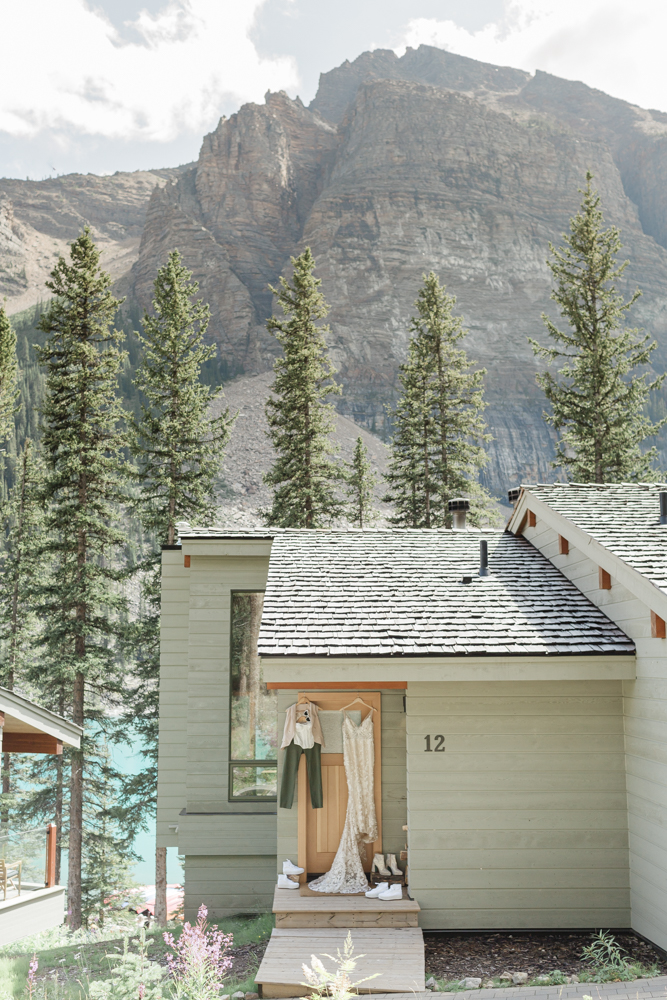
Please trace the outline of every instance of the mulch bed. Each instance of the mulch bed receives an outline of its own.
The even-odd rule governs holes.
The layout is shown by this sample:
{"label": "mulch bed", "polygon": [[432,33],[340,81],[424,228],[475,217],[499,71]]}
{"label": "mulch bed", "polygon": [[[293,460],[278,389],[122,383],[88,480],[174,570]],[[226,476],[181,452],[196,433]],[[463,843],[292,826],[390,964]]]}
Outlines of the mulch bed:
{"label": "mulch bed", "polygon": [[232,967],[230,977],[233,981],[241,982],[246,979],[249,974],[257,970],[265,952],[268,944],[268,940],[252,943],[232,949],[230,953],[232,958]]}
{"label": "mulch bed", "polygon": [[[591,933],[546,933],[542,932],[443,934],[424,932],[427,975],[446,980],[460,979],[466,977],[498,977],[504,972],[526,972],[530,978],[556,970],[566,975],[578,974],[585,966],[580,957],[582,948],[591,942]],[[649,944],[631,933],[614,935],[618,944],[627,952],[629,958],[648,966],[657,965],[662,973],[667,973],[667,957]]]}

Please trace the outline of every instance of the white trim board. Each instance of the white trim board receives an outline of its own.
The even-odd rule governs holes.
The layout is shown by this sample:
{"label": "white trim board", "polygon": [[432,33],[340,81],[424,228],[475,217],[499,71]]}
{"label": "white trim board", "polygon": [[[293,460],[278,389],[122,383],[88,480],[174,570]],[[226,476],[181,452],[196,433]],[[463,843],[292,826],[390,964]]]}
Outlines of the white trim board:
{"label": "white trim board", "polygon": [[634,680],[636,676],[636,659],[634,655],[605,655],[494,657],[349,657],[262,657],[261,662],[264,680],[271,683],[349,683],[352,689],[357,682],[376,683],[398,681],[506,681],[529,680]]}

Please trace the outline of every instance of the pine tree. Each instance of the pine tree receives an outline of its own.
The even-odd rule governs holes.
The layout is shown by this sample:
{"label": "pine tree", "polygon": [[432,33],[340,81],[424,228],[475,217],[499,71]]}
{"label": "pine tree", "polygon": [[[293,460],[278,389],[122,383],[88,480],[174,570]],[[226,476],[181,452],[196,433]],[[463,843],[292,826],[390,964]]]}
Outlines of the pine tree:
{"label": "pine tree", "polygon": [[[113,565],[127,540],[118,526],[118,507],[124,503],[125,465],[121,454],[124,440],[119,428],[123,415],[117,396],[118,377],[125,359],[119,345],[123,335],[110,328],[119,303],[110,292],[111,279],[99,266],[100,255],[87,228],[71,245],[70,260],[60,257],[46,286],[55,294],[48,311],[41,318],[40,327],[49,338],[37,354],[46,371],[46,394],[42,411],[46,475],[43,498],[47,506],[45,525],[49,538],[44,551],[53,561],[53,580],[43,588],[41,607],[47,619],[44,646],[49,666],[49,684],[60,689],[75,724],[86,725],[90,697],[114,685],[118,671],[112,641],[126,607],[118,585],[123,573]],[[82,749],[71,753],[68,900],[71,928],[78,929],[82,924],[81,893],[84,740]]]}
{"label": "pine tree", "polygon": [[358,436],[352,461],[347,468],[347,484],[348,506],[347,511],[349,520],[362,529],[372,524],[378,518],[373,503],[373,489],[377,481],[377,477],[373,471],[368,456],[368,451],[360,435]]}
{"label": "pine tree", "polygon": [[486,369],[471,370],[474,364],[457,344],[467,335],[460,318],[452,314],[455,298],[446,294],[436,275],[432,272],[425,276],[416,302],[417,314],[410,322],[411,338],[406,363],[399,368],[399,380],[402,392],[395,410],[391,460],[385,478],[389,487],[385,500],[395,505],[391,523],[409,527],[451,527],[448,500],[464,494],[471,500],[470,522],[477,525],[495,520],[492,499],[476,479],[487,459],[483,444],[491,440],[483,419],[483,383]]}
{"label": "pine tree", "polygon": [[18,363],[16,353],[16,335],[7,315],[3,304],[0,304],[0,447],[5,443],[7,438],[13,430],[14,422],[14,416],[18,407]]}
{"label": "pine tree", "polygon": [[[35,668],[35,642],[41,624],[34,608],[34,593],[37,582],[42,579],[42,562],[38,555],[43,542],[43,513],[40,501],[42,482],[42,463],[29,438],[25,443],[17,464],[17,476],[4,511],[4,548],[0,561],[0,648],[2,652],[0,671],[0,684],[12,691],[17,684],[24,689],[30,674]],[[9,807],[12,803],[11,790],[11,773],[12,755],[4,753],[2,765],[2,806],[0,810],[1,822],[6,825],[9,819]]]}
{"label": "pine tree", "polygon": [[133,450],[140,460],[139,482],[141,489],[140,513],[145,530],[157,532],[160,543],[174,545],[176,521],[180,520],[209,519],[215,516],[215,481],[221,466],[223,449],[230,435],[232,421],[226,408],[218,417],[209,417],[209,409],[222,393],[222,386],[213,390],[200,382],[202,365],[216,353],[216,346],[203,344],[210,313],[208,305],[196,300],[199,285],[191,280],[192,274],[182,265],[179,252],[174,250],[158,273],[154,286],[153,315],[145,314],[143,321],[144,334],[139,337],[144,353],[134,382],[147,401],[142,403],[140,421],[134,423]]}
{"label": "pine tree", "polygon": [[132,876],[132,866],[138,859],[132,848],[133,833],[126,829],[123,833],[117,802],[119,791],[118,776],[113,766],[107,741],[103,730],[98,729],[89,744],[84,767],[84,823],[81,886],[83,923],[87,927],[95,926],[102,929],[106,919],[114,909],[127,908],[129,895],[137,888]]}
{"label": "pine tree", "polygon": [[323,401],[331,394],[340,393],[340,387],[331,380],[335,371],[326,354],[325,327],[317,327],[316,322],[327,315],[328,307],[319,288],[322,281],[314,276],[315,260],[308,246],[298,258],[292,258],[293,276],[291,283],[281,277],[279,289],[272,288],[286,319],[269,318],[267,327],[276,337],[284,352],[274,365],[275,378],[271,388],[276,397],[270,397],[266,405],[269,435],[278,457],[263,480],[274,489],[272,506],[268,514],[268,523],[273,526],[315,528],[327,524],[341,512],[342,506],[336,495],[335,483],[340,479],[340,471],[331,458],[332,450],[328,437],[333,429],[333,406]]}
{"label": "pine tree", "polygon": [[530,339],[534,353],[549,363],[562,362],[556,377],[547,371],[536,376],[553,409],[545,418],[561,434],[553,467],[563,467],[574,481],[599,483],[649,479],[656,448],[641,452],[642,441],[655,435],[667,420],[652,423],[643,413],[650,392],[662,386],[664,374],[649,382],[647,374],[632,374],[637,368],[648,364],[656,344],[636,329],[625,329],[624,318],[641,293],[637,289],[626,302],[617,290],[616,282],[621,278],[628,262],[618,264],[616,258],[622,247],[619,230],[613,226],[605,230],[599,195],[592,187],[592,174],[588,172],[580,211],[571,219],[569,234],[564,234],[565,246],[557,249],[550,243],[552,259],[547,262],[556,282],[552,297],[570,328],[566,333],[544,314],[543,320],[555,346],[545,347]]}
{"label": "pine tree", "polygon": [[[198,286],[182,263],[178,251],[172,251],[166,264],[158,271],[154,287],[153,316],[145,314],[140,342],[144,350],[134,383],[143,395],[140,420],[133,422],[132,450],[138,461],[139,498],[138,512],[145,529],[158,543],[139,569],[142,575],[142,610],[130,629],[127,641],[135,663],[134,686],[128,691],[129,709],[125,721],[139,737],[145,766],[125,782],[124,793],[126,824],[141,827],[156,808],[157,774],[160,587],[160,545],[174,545],[178,520],[206,522],[214,518],[216,507],[216,481],[233,421],[227,408],[217,417],[209,416],[211,405],[222,395],[222,386],[213,389],[200,383],[202,365],[216,353],[216,346],[203,343],[209,319],[209,306],[197,300]],[[156,919],[159,924],[166,924],[166,848],[156,848]]]}

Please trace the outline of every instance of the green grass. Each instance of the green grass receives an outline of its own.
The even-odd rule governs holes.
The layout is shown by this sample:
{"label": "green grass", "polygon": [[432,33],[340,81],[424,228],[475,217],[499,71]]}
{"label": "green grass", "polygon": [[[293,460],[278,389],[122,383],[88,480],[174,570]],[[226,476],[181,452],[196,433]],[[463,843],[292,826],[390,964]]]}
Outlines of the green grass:
{"label": "green grass", "polygon": [[[113,929],[104,934],[102,941],[97,934],[95,939],[85,932],[70,934],[65,928],[57,928],[4,947],[0,953],[0,1000],[5,1000],[3,993],[16,1000],[24,995],[30,958],[34,952],[39,960],[37,978],[55,969],[64,970],[68,973],[68,984],[46,982],[44,990],[40,982],[36,1000],[41,1000],[44,994],[50,1000],[85,1000],[87,982],[108,979],[110,974],[109,956],[123,953],[123,935],[136,938],[138,931],[135,924],[128,924],[127,929]],[[261,914],[254,917],[237,917],[210,923],[225,933],[233,933],[235,947],[262,941],[270,937],[274,922],[273,914]],[[163,940],[163,929],[153,929],[146,934],[151,943],[149,957],[156,962],[170,950]],[[226,987],[226,992],[255,992],[255,969],[244,981],[230,979]],[[170,929],[177,939],[181,928],[180,924]]]}

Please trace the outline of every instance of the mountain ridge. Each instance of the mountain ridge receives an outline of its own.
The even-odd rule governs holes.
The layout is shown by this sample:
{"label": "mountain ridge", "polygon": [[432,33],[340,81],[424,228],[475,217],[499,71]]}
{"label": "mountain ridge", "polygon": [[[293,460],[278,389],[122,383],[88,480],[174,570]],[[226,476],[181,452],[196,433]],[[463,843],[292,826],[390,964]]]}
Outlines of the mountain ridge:
{"label": "mountain ridge", "polygon": [[[423,272],[434,269],[458,300],[457,307],[469,332],[465,347],[486,369],[487,418],[494,437],[484,483],[498,494],[517,481],[552,479],[553,435],[542,419],[544,400],[533,378],[538,367],[526,338],[544,339],[541,312],[557,317],[550,299],[551,277],[546,264],[549,241],[558,243],[580,201],[586,170],[593,169],[608,223],[619,225],[630,262],[621,291],[627,294],[638,284],[645,291],[630,317],[658,340],[655,367],[667,366],[667,115],[634,106],[574,81],[481,63],[424,45],[400,57],[388,50],[374,50],[321,75],[318,93],[308,107],[282,93],[267,93],[264,104],[246,104],[204,137],[198,161],[164,176],[115,182],[124,215],[116,232],[97,202],[97,227],[115,254],[118,288],[142,308],[149,308],[155,270],[177,246],[211,307],[210,335],[233,373],[256,376],[270,369],[277,345],[264,326],[274,304],[268,286],[290,271],[289,259],[309,244],[315,255],[324,293],[330,305],[328,345],[345,390],[338,408],[371,431],[387,435],[386,407],[396,398],[396,370],[406,354],[409,321]],[[0,206],[11,202],[12,220],[0,228],[0,268],[11,255],[3,251],[3,232],[26,224],[26,209],[0,180]],[[49,239],[57,206],[45,196],[43,228]]]}

